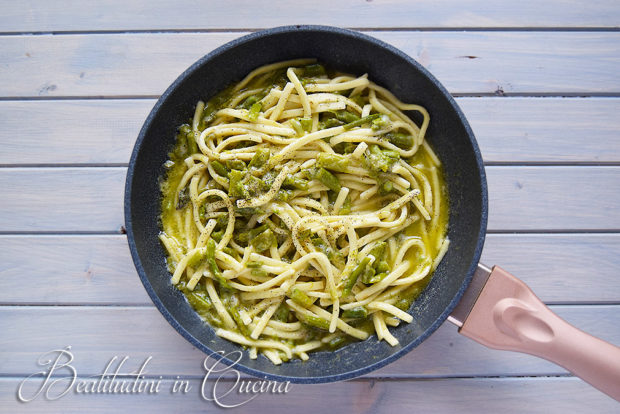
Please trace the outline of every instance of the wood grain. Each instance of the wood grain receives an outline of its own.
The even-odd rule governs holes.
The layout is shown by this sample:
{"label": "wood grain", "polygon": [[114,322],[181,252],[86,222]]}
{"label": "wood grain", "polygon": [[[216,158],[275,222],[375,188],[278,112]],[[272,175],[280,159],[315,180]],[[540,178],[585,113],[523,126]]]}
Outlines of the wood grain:
{"label": "wood grain", "polygon": [[[204,355],[176,332],[154,307],[80,307],[66,306],[32,307],[28,306],[4,307],[0,308],[0,326],[2,332],[12,332],[3,341],[3,350],[0,354],[0,371],[6,375],[21,375],[37,371],[36,361],[43,353],[70,345],[76,359],[75,368],[83,375],[92,375],[100,372],[114,355],[129,355],[133,365],[139,364],[150,355],[154,357],[149,371],[149,375],[202,375]],[[532,356],[516,353],[490,350],[458,334],[456,326],[446,323],[416,349],[394,363],[368,376],[390,377],[397,376],[402,378],[452,376],[515,376],[558,375],[566,373],[562,368]],[[552,306],[553,310],[572,324],[596,336],[615,344],[620,344],[620,331],[616,328],[620,322],[620,306],[601,305],[597,306]]]}
{"label": "wood grain", "polygon": [[555,229],[572,230],[603,229],[620,229],[620,213],[616,208],[617,201],[612,200],[615,196],[608,197],[610,193],[620,194],[620,167],[489,167],[486,169],[489,189],[489,216],[488,229],[493,230],[551,230]]}
{"label": "wood grain", "polygon": [[100,232],[119,231],[123,223],[123,193],[126,168],[9,168],[0,170],[0,188],[4,189],[5,198],[0,205],[0,231],[49,231]]}
{"label": "wood grain", "polygon": [[[531,167],[491,166],[486,169],[490,196],[489,229],[495,231],[525,230],[529,231],[552,230],[575,230],[620,229],[620,211],[616,207],[620,201],[620,167]],[[90,167],[64,168],[0,168],[0,188],[4,188],[4,199],[0,206],[0,232],[105,232],[118,231],[124,222],[122,208],[125,175],[126,169],[122,167]]]}
{"label": "wood grain", "polygon": [[[4,288],[0,290],[0,303],[63,304],[128,304],[147,305],[152,303],[138,277],[129,252],[126,236],[118,235],[102,236],[98,235],[64,236],[18,235],[20,236],[0,236],[0,260],[3,264],[0,273]],[[28,289],[22,288],[29,285]]]}
{"label": "wood grain", "polygon": [[0,124],[4,125],[0,132],[0,143],[3,149],[0,153],[0,164],[87,164],[128,163],[131,151],[143,122],[154,104],[155,100],[61,100],[59,101],[0,101]]}
{"label": "wood grain", "polygon": [[[580,413],[593,412],[600,414],[617,413],[618,403],[577,378],[504,378],[419,380],[409,381],[387,380],[378,381],[370,379],[350,381],[336,384],[308,385],[291,385],[289,393],[280,395],[259,395],[249,403],[237,408],[219,408],[215,403],[200,396],[201,379],[189,379],[190,391],[186,394],[171,394],[174,379],[163,380],[160,393],[156,395],[88,395],[70,393],[55,401],[49,401],[40,396],[30,403],[16,403],[16,391],[23,379],[19,377],[0,378],[0,403],[14,414],[40,412],[83,413],[86,406],[89,413],[129,412],[172,413],[225,412],[229,413],[266,412],[293,412],[301,414],[313,414],[319,412],[333,412],[387,414],[406,412],[427,413],[491,413],[520,414],[524,412],[537,414],[576,412]],[[219,400],[230,405],[244,401],[250,396],[233,392],[228,397]],[[206,398],[212,398],[213,382],[207,382],[205,389]],[[231,388],[231,381],[221,383],[219,396]],[[38,384],[34,383],[23,389],[31,392],[28,396],[33,395]],[[78,381],[89,379],[81,377]]]}
{"label": "wood grain", "polygon": [[[151,303],[137,275],[130,256],[126,237],[121,235],[2,235],[0,239],[0,277],[4,283],[0,293],[0,304],[107,304],[150,305]],[[620,234],[489,234],[486,240],[481,261],[489,265],[499,264],[526,282],[545,303],[620,303],[620,280],[617,276],[617,271],[620,266]]]}
{"label": "wood grain", "polygon": [[[613,32],[397,32],[380,31],[368,33],[399,48],[430,70],[451,92],[463,94],[498,93],[576,94],[585,95],[595,93],[616,94],[620,93],[620,33]],[[244,33],[150,33],[134,34],[9,36],[0,37],[0,52],[4,58],[0,69],[0,96],[9,97],[103,96],[156,96],[162,93],[175,78],[193,62],[216,47]]]}
{"label": "wood grain", "polygon": [[60,31],[194,29],[229,29],[262,28],[294,24],[322,24],[356,28],[397,27],[417,28],[422,27],[481,27],[485,28],[506,27],[618,27],[620,12],[617,3],[609,0],[592,3],[584,1],[572,2],[569,8],[560,0],[547,1],[543,4],[530,0],[518,2],[504,0],[490,3],[480,0],[459,1],[454,0],[437,3],[431,0],[417,1],[414,8],[404,0],[381,2],[345,0],[334,2],[324,0],[287,2],[283,0],[271,1],[269,7],[253,7],[253,3],[241,0],[209,3],[208,7],[197,7],[195,3],[185,0],[171,3],[161,0],[151,1],[146,8],[143,3],[138,1],[105,0],[86,4],[80,1],[50,2],[41,3],[33,1],[16,3],[4,0],[2,5],[3,13],[0,22],[3,31],[21,32],[40,31]]}
{"label": "wood grain", "polygon": [[617,115],[620,111],[620,100],[613,98],[475,98],[457,98],[457,102],[464,112],[473,129],[485,162],[517,163],[522,162],[618,162],[620,158],[620,119]]}
{"label": "wood grain", "polygon": [[[457,102],[463,110],[473,129],[486,162],[620,162],[619,132],[620,128],[620,98],[457,98]],[[16,101],[0,101],[0,143],[3,149],[0,153],[0,165],[39,164],[126,164],[143,121],[154,104],[152,99],[126,100],[106,100]]]}

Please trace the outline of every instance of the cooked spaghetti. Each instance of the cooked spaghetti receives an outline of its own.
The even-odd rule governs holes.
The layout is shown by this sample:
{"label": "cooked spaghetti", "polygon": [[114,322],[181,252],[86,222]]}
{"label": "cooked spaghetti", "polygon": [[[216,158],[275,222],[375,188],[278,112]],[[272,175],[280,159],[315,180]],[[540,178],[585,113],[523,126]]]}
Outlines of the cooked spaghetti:
{"label": "cooked spaghetti", "polygon": [[294,358],[307,359],[310,351],[335,349],[354,340],[363,340],[373,333],[393,346],[399,342],[388,328],[413,319],[407,311],[426,284],[450,245],[446,235],[448,207],[439,159],[425,140],[430,115],[419,105],[401,103],[392,93],[370,81],[366,75],[356,77],[329,71],[312,59],[302,59],[263,66],[250,73],[246,78],[212,98],[207,104],[198,101],[192,121],[179,127],[177,142],[166,163],[167,173],[162,182],[161,242],[167,250],[172,282],[182,291],[198,314],[216,329],[219,336],[247,347],[252,359],[260,352],[276,364]]}

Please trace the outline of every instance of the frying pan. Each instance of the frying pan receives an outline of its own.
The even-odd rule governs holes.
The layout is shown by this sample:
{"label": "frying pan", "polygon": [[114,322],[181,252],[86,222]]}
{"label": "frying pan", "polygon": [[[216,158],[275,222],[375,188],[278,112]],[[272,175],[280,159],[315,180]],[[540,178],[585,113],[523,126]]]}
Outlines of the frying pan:
{"label": "frying pan", "polygon": [[555,316],[524,284],[498,267],[492,270],[478,264],[484,242],[488,214],[486,177],[480,153],[471,128],[450,94],[426,69],[398,49],[361,33],[326,26],[288,26],[261,31],[234,40],[204,56],[178,77],[157,102],[142,128],[131,156],[125,188],[125,220],[129,245],[138,274],[155,305],[171,325],[198,349],[230,365],[234,362],[224,355],[239,350],[239,346],[216,336],[213,329],[206,325],[192,309],[179,290],[172,286],[165,262],[165,252],[158,239],[160,207],[159,177],[164,173],[163,165],[174,142],[177,127],[191,117],[197,100],[207,99],[261,65],[301,57],[313,57],[333,68],[355,74],[368,73],[370,79],[390,90],[403,101],[424,105],[432,116],[427,138],[443,163],[450,201],[449,231],[450,248],[426,288],[409,310],[414,322],[390,329],[401,344],[393,347],[373,336],[365,341],[353,343],[334,352],[314,352],[308,361],[293,360],[275,367],[264,355],[253,361],[245,353],[235,368],[261,378],[299,383],[317,383],[343,380],[364,374],[390,363],[420,344],[448,318],[461,327],[460,332],[490,347],[520,351],[542,356],[563,366],[615,398],[620,400],[620,349],[583,333]]}

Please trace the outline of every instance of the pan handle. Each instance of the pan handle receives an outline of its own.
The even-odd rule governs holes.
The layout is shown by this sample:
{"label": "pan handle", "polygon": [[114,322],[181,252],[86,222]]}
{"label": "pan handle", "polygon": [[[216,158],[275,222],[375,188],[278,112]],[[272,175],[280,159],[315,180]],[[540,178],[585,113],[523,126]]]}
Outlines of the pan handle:
{"label": "pan handle", "polygon": [[620,348],[590,335],[574,327],[553,313],[531,290],[526,284],[499,267],[495,266],[481,292],[459,331],[462,334],[490,348],[528,353],[551,361],[565,368],[613,398],[620,401]]}

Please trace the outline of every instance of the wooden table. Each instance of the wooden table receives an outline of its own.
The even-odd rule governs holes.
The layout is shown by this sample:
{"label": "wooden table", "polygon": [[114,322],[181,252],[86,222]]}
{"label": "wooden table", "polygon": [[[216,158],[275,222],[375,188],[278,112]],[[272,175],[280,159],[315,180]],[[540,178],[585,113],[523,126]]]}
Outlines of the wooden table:
{"label": "wooden table", "polygon": [[[312,0],[258,2],[230,0],[224,2],[104,0],[96,2],[70,1],[2,1],[0,19],[0,273],[2,284],[0,291],[0,412],[215,412],[219,407],[199,395],[203,356],[169,326],[149,300],[134,270],[123,231],[123,189],[128,159],[140,126],[160,93],[191,63],[214,48],[249,31],[286,24],[311,23],[356,28],[395,45],[427,67],[458,99],[478,138],[487,168],[490,196],[489,232],[482,261],[501,264],[527,282],[546,303],[571,323],[616,344],[620,344],[620,32],[620,4],[613,0],[595,2],[529,1],[394,1]],[[237,411],[314,413],[327,412],[618,412],[620,405],[555,365],[528,356],[489,350],[457,334],[455,327],[446,322],[429,340],[397,362],[359,379],[341,383],[310,386],[292,385],[287,395],[260,395]],[[78,378],[101,374],[112,357],[129,356],[124,372],[134,370],[151,355],[146,374],[163,382],[158,395],[83,395],[72,392],[52,402],[40,395],[30,403],[17,403],[17,389],[27,376],[44,369],[36,364],[42,354],[71,345]],[[177,376],[189,381],[193,388],[185,395],[168,391]],[[27,382],[21,396],[32,396],[35,382]]]}

